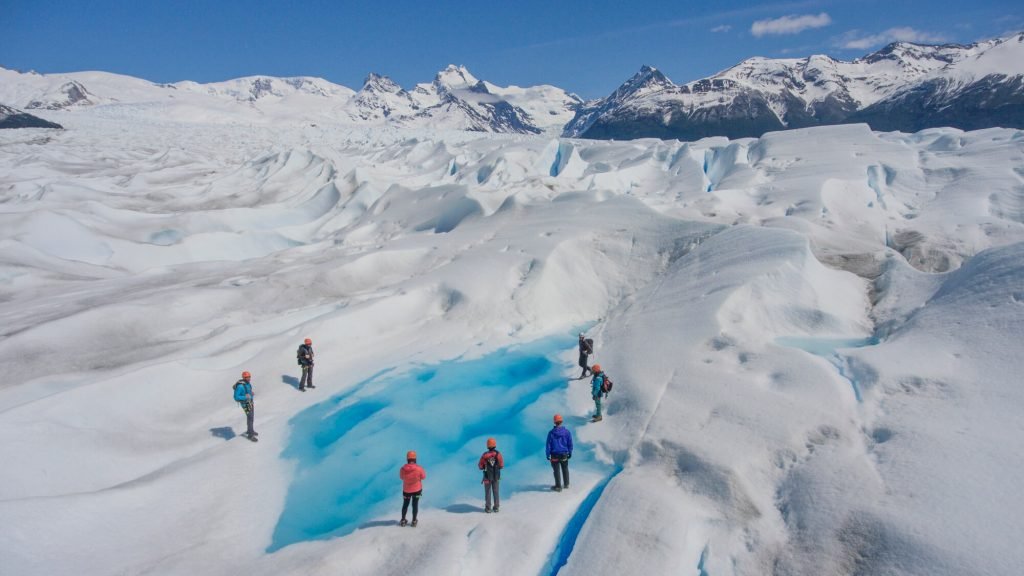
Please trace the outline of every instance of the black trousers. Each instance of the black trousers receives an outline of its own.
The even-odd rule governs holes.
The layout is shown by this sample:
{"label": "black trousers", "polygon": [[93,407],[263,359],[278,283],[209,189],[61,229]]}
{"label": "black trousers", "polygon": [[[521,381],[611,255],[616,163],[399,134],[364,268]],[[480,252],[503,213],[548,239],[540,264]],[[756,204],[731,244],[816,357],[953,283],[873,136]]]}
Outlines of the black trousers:
{"label": "black trousers", "polygon": [[564,487],[569,488],[569,476],[568,457],[553,455],[552,457],[551,464],[553,471],[555,483],[555,486],[560,488],[563,487],[563,477],[564,479]]}
{"label": "black trousers", "polygon": [[587,363],[588,361],[588,355],[581,353],[579,357],[579,365],[582,369],[581,374],[581,378],[585,376],[590,369]]}
{"label": "black trousers", "polygon": [[484,480],[485,496],[485,509],[492,509],[492,495],[493,497],[493,508],[496,509],[500,507],[499,494],[499,484],[500,480],[494,480],[492,481]]}
{"label": "black trousers", "polygon": [[246,401],[241,403],[241,406],[246,415],[247,423],[247,434],[251,436],[254,432],[254,403],[251,401]]}
{"label": "black trousers", "polygon": [[303,389],[307,386],[313,386],[313,365],[311,364],[309,365],[302,365],[302,373],[299,386],[300,389]]}
{"label": "black trousers", "polygon": [[418,513],[418,503],[422,494],[422,490],[416,492],[410,493],[403,492],[402,520],[406,518],[407,513],[410,503],[410,499],[412,502],[412,519],[416,521]]}

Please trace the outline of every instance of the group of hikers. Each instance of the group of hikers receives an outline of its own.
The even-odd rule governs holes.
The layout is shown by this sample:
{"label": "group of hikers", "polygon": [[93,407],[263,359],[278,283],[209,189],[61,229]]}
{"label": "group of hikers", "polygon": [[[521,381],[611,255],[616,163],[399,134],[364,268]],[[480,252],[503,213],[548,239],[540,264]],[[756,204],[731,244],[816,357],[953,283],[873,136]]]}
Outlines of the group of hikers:
{"label": "group of hikers", "polygon": [[[551,490],[558,492],[569,488],[569,463],[573,450],[572,434],[563,424],[563,417],[556,413],[553,417],[553,427],[547,434],[545,456],[552,468],[554,480]],[[403,503],[400,526],[410,525],[407,516],[411,503],[412,513],[411,526],[415,527],[418,523],[419,500],[422,495],[422,483],[426,476],[425,470],[417,462],[417,453],[411,449],[406,455],[406,464],[399,469],[399,476],[402,482]],[[483,475],[482,481],[485,493],[485,513],[498,513],[500,506],[499,486],[504,459],[497,447],[496,438],[487,438],[486,450],[478,460],[478,467]],[[595,404],[595,413],[590,422],[602,422],[602,399],[611,391],[612,383],[599,364],[588,365],[589,357],[594,354],[593,341],[580,332],[579,337],[579,364],[582,370],[579,381],[591,374],[591,394]],[[254,442],[258,441],[258,433],[254,429],[254,393],[252,388],[250,371],[243,371],[241,377],[234,385],[234,400],[238,402],[246,416],[247,430],[244,436]],[[306,338],[297,350],[297,360],[302,372],[298,390],[314,389],[313,380],[314,353],[311,339]]]}

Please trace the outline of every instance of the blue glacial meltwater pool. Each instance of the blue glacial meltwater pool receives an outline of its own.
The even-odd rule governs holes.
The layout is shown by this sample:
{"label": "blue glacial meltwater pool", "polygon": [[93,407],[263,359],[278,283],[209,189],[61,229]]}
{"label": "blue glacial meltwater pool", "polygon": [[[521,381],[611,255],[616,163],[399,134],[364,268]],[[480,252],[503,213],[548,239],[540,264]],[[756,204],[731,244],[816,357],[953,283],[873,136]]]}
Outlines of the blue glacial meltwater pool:
{"label": "blue glacial meltwater pool", "polygon": [[[575,368],[556,359],[568,344],[574,347],[576,338],[560,337],[498,351],[472,361],[455,360],[398,374],[388,370],[297,414],[290,422],[291,434],[282,457],[296,461],[297,468],[268,550],[272,552],[295,542],[342,536],[380,519],[398,520],[401,504],[401,484],[397,474],[408,449],[416,450],[427,475],[421,507],[446,509],[468,501],[480,506],[483,494],[476,464],[489,436],[495,437],[507,463],[501,488],[503,501],[513,500],[518,489],[550,483],[550,468],[544,457],[544,442],[554,413],[564,411],[567,376]],[[581,450],[573,465],[585,464],[589,456]],[[566,414],[567,424],[575,427],[575,421]]]}

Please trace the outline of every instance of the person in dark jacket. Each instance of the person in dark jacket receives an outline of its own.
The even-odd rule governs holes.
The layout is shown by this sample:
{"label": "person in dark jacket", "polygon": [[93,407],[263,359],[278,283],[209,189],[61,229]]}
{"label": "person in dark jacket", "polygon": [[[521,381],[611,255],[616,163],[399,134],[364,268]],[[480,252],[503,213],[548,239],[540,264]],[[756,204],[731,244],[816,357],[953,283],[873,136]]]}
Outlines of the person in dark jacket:
{"label": "person in dark jacket", "polygon": [[240,379],[234,385],[234,400],[239,403],[246,415],[247,423],[247,431],[245,436],[252,441],[257,441],[258,434],[254,429],[254,394],[251,383],[251,374],[247,371],[243,371]]}
{"label": "person in dark jacket", "polygon": [[306,388],[314,388],[313,379],[314,353],[312,347],[312,339],[306,338],[303,344],[299,346],[297,353],[297,360],[302,369],[302,373],[299,385],[299,390],[304,392]]}
{"label": "person in dark jacket", "polygon": [[571,433],[562,426],[563,420],[559,413],[553,416],[554,426],[547,435],[546,452],[546,458],[550,461],[553,471],[555,482],[551,489],[560,492],[563,488],[563,477],[565,490],[569,488],[569,475],[568,462],[572,454],[573,446]]}
{"label": "person in dark jacket", "polygon": [[588,356],[593,354],[593,343],[591,339],[586,339],[583,333],[580,333],[578,345],[579,347],[579,365],[582,369],[580,379],[584,378],[588,372],[592,372],[588,365]]}
{"label": "person in dark jacket", "polygon": [[605,394],[603,388],[604,383],[606,376],[601,368],[600,364],[595,364],[592,369],[593,371],[593,376],[591,384],[592,388],[592,398],[595,403],[595,413],[592,418],[592,422],[599,422],[603,420],[602,413],[602,398]]}
{"label": "person in dark jacket", "polygon": [[[480,458],[478,464],[479,469],[484,472],[482,482],[485,489],[485,513],[499,512],[499,484],[501,471],[504,465],[502,454],[496,448],[496,440],[493,438],[487,438],[487,450]],[[491,506],[493,493],[493,508]]]}

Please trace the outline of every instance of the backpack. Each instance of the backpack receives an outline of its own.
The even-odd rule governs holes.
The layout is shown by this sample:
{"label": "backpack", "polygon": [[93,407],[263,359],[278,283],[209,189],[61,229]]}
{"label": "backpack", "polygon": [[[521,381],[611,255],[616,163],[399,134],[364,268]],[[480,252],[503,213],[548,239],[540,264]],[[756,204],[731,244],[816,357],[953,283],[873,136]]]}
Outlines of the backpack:
{"label": "backpack", "polygon": [[613,387],[613,383],[611,379],[605,373],[603,380],[601,388],[601,393],[607,394],[611,391]]}
{"label": "backpack", "polygon": [[497,469],[498,461],[496,456],[500,453],[495,449],[494,455],[489,458],[485,460],[485,472],[492,472]]}
{"label": "backpack", "polygon": [[583,341],[586,343],[585,350],[588,354],[592,354],[593,352],[593,343],[594,343],[593,339],[588,338]]}

